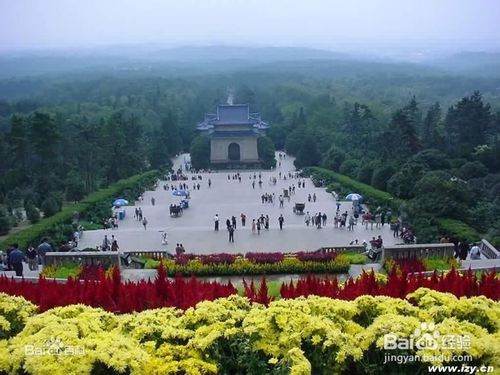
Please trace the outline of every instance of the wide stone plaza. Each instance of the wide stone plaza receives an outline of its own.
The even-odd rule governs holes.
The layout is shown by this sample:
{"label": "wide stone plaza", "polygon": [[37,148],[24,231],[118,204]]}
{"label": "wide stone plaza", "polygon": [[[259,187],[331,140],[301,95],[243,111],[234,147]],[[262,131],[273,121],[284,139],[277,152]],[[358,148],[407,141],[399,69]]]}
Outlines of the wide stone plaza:
{"label": "wide stone plaza", "polygon": [[[272,171],[255,171],[257,178],[254,189],[251,184],[254,171],[239,171],[243,181],[228,179],[228,174],[233,174],[237,171],[202,173],[201,190],[192,190],[191,173],[187,182],[190,190],[190,207],[179,217],[169,217],[169,204],[179,202],[181,198],[173,196],[171,190],[165,191],[163,187],[165,183],[176,185],[178,183],[161,181],[155,191],[146,191],[142,200],[124,208],[127,216],[119,222],[119,228],[112,230],[97,230],[84,232],[79,245],[80,249],[101,245],[104,235],[115,235],[121,251],[144,250],[161,250],[173,251],[177,243],[182,243],[187,252],[198,253],[230,252],[235,253],[254,252],[315,250],[324,246],[347,245],[354,239],[369,241],[373,236],[381,235],[386,245],[393,245],[400,240],[394,238],[388,225],[380,229],[367,230],[359,222],[351,233],[346,228],[340,229],[334,228],[333,221],[336,209],[336,199],[323,188],[315,188],[310,179],[306,179],[306,188],[298,188],[296,179],[279,179],[277,174],[281,171],[282,175],[294,170],[293,158],[288,156]],[[306,204],[305,212],[312,214],[325,211],[328,217],[326,228],[317,229],[304,223],[304,215],[298,215],[293,212],[295,202]],[[270,229],[261,231],[260,235],[251,232],[251,221],[262,215],[270,215]],[[225,220],[234,215],[238,220],[234,243],[229,243]],[[280,208],[278,197],[291,184],[295,185],[295,193],[289,201],[285,199],[284,207]],[[148,223],[146,231],[140,222],[134,219],[134,211],[136,206],[140,206]],[[261,194],[274,192],[276,197],[274,204],[262,203]],[[174,160],[174,168],[178,168],[189,156],[185,153]],[[341,212],[350,211],[353,203],[341,200]],[[216,213],[220,218],[220,231],[215,233],[213,218]],[[284,229],[279,231],[278,218],[281,213],[284,217]],[[168,235],[168,245],[162,245],[161,236],[164,230]],[[246,227],[241,226],[240,213],[247,215]],[[308,194],[316,194],[317,202],[308,202]],[[272,185],[269,181],[271,176],[278,178],[277,185]],[[259,172],[262,174],[262,188],[257,184]],[[211,188],[207,187],[209,177],[212,182]],[[155,198],[155,206],[151,204],[151,197]]]}

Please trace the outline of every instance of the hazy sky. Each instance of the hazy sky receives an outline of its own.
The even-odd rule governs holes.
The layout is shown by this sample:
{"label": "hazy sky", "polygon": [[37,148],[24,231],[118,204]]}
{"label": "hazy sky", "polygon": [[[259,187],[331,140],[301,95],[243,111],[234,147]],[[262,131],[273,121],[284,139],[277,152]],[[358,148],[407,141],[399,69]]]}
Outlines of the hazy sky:
{"label": "hazy sky", "polygon": [[476,40],[498,41],[500,37],[500,0],[287,0],[102,0],[0,0],[0,48],[69,47],[129,43],[168,43],[183,44],[196,43],[205,44],[209,43],[326,46],[349,40],[376,41],[432,40],[458,42]]}

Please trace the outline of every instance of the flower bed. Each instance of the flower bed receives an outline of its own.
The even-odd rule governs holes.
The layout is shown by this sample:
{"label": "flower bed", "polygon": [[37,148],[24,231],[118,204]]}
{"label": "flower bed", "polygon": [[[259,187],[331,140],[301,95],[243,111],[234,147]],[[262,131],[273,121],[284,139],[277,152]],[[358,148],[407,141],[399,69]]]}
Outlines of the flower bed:
{"label": "flower bed", "polygon": [[[202,282],[193,277],[187,279],[177,276],[173,279],[167,279],[166,269],[160,265],[155,281],[121,282],[119,270],[115,267],[109,272],[99,269],[96,276],[80,280],[70,278],[64,283],[47,280],[42,277],[35,283],[10,279],[0,275],[0,291],[13,295],[20,295],[37,304],[42,311],[58,306],[80,303],[96,307],[101,307],[109,311],[125,313],[159,307],[170,306],[184,309],[190,307],[203,300],[210,300],[238,293],[237,289],[230,283],[224,284],[216,282]],[[388,276],[363,272],[357,279],[349,278],[343,285],[335,278],[318,278],[312,275],[302,278],[296,282],[282,283],[279,294],[283,298],[294,298],[302,296],[316,295],[349,300],[364,295],[383,295],[402,298],[422,287],[449,292],[459,297],[483,295],[497,301],[500,296],[500,282],[495,272],[483,273],[479,278],[471,271],[461,274],[454,270],[438,275],[436,271],[431,277],[425,277],[420,274],[410,275],[394,270]],[[273,299],[270,295],[264,278],[257,289],[252,281],[249,285],[244,281],[244,295],[253,301],[267,305]]]}
{"label": "flower bed", "polygon": [[[245,258],[241,257],[236,257],[233,262],[204,262],[200,259],[189,260],[184,264],[176,262],[175,260],[162,260],[169,276],[174,276],[178,274],[186,276],[214,276],[253,275],[286,274],[323,273],[330,274],[347,273],[350,266],[349,260],[340,255],[335,260],[321,262],[315,261],[302,261],[295,257],[285,257],[282,261],[274,263],[267,262],[263,263]],[[159,265],[159,261],[147,260],[146,264],[146,268],[153,268]]]}
{"label": "flower bed", "polygon": [[409,273],[431,271],[437,270],[439,271],[448,270],[453,268],[457,268],[459,265],[455,258],[428,257],[430,258],[419,259],[421,258],[401,259],[397,259],[387,258],[384,263],[384,267],[387,272],[389,272],[395,269],[396,271],[401,272]]}
{"label": "flower bed", "polygon": [[[271,302],[268,307],[251,303],[248,299],[237,296],[199,303],[196,307],[183,311],[172,308],[164,308],[120,315],[83,305],[74,305],[52,309],[38,314],[35,306],[21,298],[0,294],[0,372],[61,375],[72,374],[207,374],[223,373],[234,374],[327,374],[386,374],[427,373],[429,365],[452,364],[451,355],[471,355],[459,364],[499,366],[498,339],[498,321],[500,314],[500,304],[484,297],[458,298],[452,295],[420,288],[403,299],[379,296],[362,296],[348,302],[324,297],[312,297]],[[383,342],[387,334],[394,335],[401,340],[416,339],[429,331],[439,345],[435,350],[415,345],[407,349],[384,349]],[[423,360],[401,364],[383,360],[386,355],[419,355]],[[450,336],[468,339],[469,347],[456,346],[446,349],[442,343]],[[52,349],[46,355],[31,355],[28,349]],[[70,350],[74,355],[63,355]]]}
{"label": "flower bed", "polygon": [[[175,256],[173,260],[162,260],[170,277],[179,274],[186,276],[218,276],[247,275],[283,274],[326,273],[347,273],[351,263],[359,264],[365,262],[366,256],[359,254],[346,254],[311,252],[302,252],[286,254],[281,252],[263,253],[249,252],[243,256],[239,255],[222,253],[218,254],[204,255],[184,254]],[[153,259],[144,258],[146,262],[145,268],[157,268],[160,262]]]}
{"label": "flower bed", "polygon": [[357,279],[349,278],[343,285],[335,278],[319,278],[312,275],[299,279],[296,283],[283,283],[280,292],[281,298],[296,298],[302,296],[315,295],[350,300],[363,295],[382,295],[400,298],[404,298],[409,294],[422,287],[450,293],[458,297],[485,296],[494,300],[500,299],[500,282],[495,272],[484,273],[479,277],[470,270],[462,274],[454,269],[448,272],[439,274],[435,272],[429,277],[418,274],[408,275],[407,273],[394,270],[386,276],[381,274],[363,272]]}
{"label": "flower bed", "polygon": [[89,275],[85,280],[76,280],[72,278],[62,283],[40,277],[39,282],[17,281],[0,275],[0,291],[13,295],[21,295],[39,306],[40,312],[54,307],[80,303],[91,306],[100,307],[108,311],[123,313],[161,307],[171,306],[184,309],[190,307],[203,300],[210,300],[238,293],[231,283],[204,282],[193,278],[187,279],[180,277],[173,279],[167,279],[165,270],[160,267],[155,281],[122,282],[118,269],[114,267],[108,276],[101,268],[96,275]]}
{"label": "flower bed", "polygon": [[[245,258],[254,263],[262,264],[267,263],[278,263],[283,261],[285,257],[284,253],[279,252],[267,253],[260,253],[250,252],[245,254]],[[299,258],[299,260],[301,260],[302,261],[303,260]]]}

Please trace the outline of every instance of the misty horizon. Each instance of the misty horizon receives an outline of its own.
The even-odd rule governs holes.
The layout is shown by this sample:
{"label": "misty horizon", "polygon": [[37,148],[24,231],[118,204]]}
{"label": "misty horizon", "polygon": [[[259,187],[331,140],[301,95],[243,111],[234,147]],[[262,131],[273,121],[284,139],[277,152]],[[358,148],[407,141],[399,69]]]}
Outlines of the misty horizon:
{"label": "misty horizon", "polygon": [[430,0],[405,2],[391,1],[353,1],[348,4],[318,0],[305,3],[280,1],[266,2],[260,0],[242,1],[177,2],[152,0],[145,2],[119,1],[111,0],[100,2],[94,0],[85,2],[59,1],[30,2],[23,0],[15,2],[0,1],[0,50],[1,54],[37,51],[49,52],[133,48],[172,48],[188,46],[302,47],[345,53],[411,59],[418,54],[444,55],[465,51],[500,52],[500,3],[493,0],[471,1],[442,1],[438,3]]}

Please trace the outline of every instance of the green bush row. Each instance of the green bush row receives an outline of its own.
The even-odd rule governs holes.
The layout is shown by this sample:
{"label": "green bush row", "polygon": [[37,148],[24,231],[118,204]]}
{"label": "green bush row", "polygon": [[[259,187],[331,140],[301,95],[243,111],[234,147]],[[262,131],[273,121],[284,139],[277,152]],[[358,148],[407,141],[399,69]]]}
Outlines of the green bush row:
{"label": "green bush row", "polygon": [[480,237],[477,231],[466,224],[458,220],[446,218],[438,218],[437,220],[439,232],[453,235],[453,236],[462,241],[475,242],[479,241]]}
{"label": "green bush row", "polygon": [[21,248],[25,248],[30,244],[37,245],[43,237],[48,237],[55,241],[65,238],[74,230],[72,223],[76,212],[80,218],[87,217],[93,220],[99,219],[97,212],[103,212],[104,207],[107,211],[111,207],[112,201],[118,197],[123,197],[131,201],[135,200],[140,194],[155,183],[159,175],[158,171],[153,170],[118,181],[108,187],[92,193],[82,200],[64,207],[61,211],[49,217],[45,218],[25,229],[9,236],[0,243],[0,249],[5,249],[16,242]]}
{"label": "green bush row", "polygon": [[[294,257],[286,257],[283,261],[275,263],[254,263],[244,258],[237,258],[232,264],[204,264],[198,259],[192,260],[184,265],[177,264],[171,260],[162,260],[163,263],[169,276],[174,276],[178,274],[185,276],[231,276],[238,275],[242,276],[249,275],[288,274],[321,273],[348,273],[350,266],[349,258],[339,255],[334,260],[325,262],[307,261],[301,261]],[[147,258],[145,268],[157,268],[160,262]]]}
{"label": "green bush row", "polygon": [[[400,207],[407,202],[401,199],[395,198],[391,194],[355,180],[349,177],[329,170],[324,168],[316,167],[304,168],[304,173],[311,176],[312,180],[324,180],[325,184],[333,184],[333,186],[339,185],[344,189],[349,189],[353,192],[361,194],[365,198],[365,203],[371,206],[383,206],[391,207],[396,213]],[[439,233],[455,237],[461,240],[466,240],[470,242],[476,241],[480,239],[478,232],[474,229],[466,224],[458,220],[445,218],[435,218]]]}
{"label": "green bush row", "polygon": [[382,206],[389,207],[397,212],[404,201],[394,197],[389,193],[382,191],[364,183],[355,180],[347,176],[329,170],[324,168],[316,167],[309,167],[304,170],[305,173],[309,175],[314,179],[319,180],[324,180],[325,184],[339,184],[346,189],[352,190],[351,192],[360,194],[365,198],[364,203],[374,206]]}

